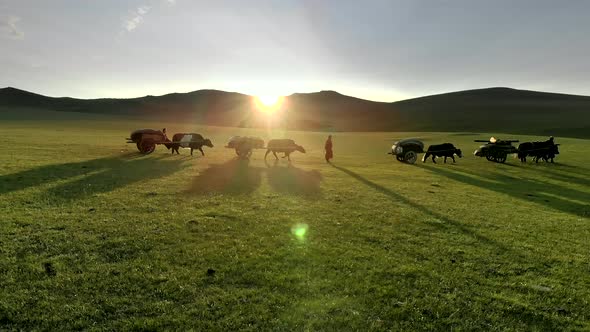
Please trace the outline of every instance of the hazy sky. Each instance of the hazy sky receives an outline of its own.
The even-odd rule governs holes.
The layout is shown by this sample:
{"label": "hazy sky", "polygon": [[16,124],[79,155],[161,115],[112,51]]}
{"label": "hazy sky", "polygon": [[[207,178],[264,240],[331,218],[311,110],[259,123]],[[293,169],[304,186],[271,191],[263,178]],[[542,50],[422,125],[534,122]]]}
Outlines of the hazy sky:
{"label": "hazy sky", "polygon": [[496,0],[419,1],[371,0],[214,0],[0,0],[0,87],[12,86],[52,96],[97,97],[131,97],[210,88],[260,95],[281,95],[330,89],[367,99],[390,101],[429,94],[482,87],[499,86],[590,95],[590,1]]}

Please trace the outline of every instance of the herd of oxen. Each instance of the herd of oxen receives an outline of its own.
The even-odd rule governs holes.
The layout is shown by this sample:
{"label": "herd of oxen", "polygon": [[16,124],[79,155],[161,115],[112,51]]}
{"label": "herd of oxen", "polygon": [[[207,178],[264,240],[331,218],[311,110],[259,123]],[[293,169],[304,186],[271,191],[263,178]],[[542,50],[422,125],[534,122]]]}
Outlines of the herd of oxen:
{"label": "herd of oxen", "polygon": [[[531,157],[536,164],[541,160],[553,163],[555,158],[559,153],[559,144],[555,144],[553,137],[549,137],[549,139],[545,141],[526,142],[522,143],[514,150],[522,163],[527,163],[527,157]],[[432,161],[436,164],[436,157],[444,157],[444,161],[446,164],[447,158],[451,158],[455,162],[454,156],[462,157],[462,152],[451,143],[442,143],[444,144],[432,145],[429,146],[422,160],[424,163],[430,157],[432,157]],[[511,147],[509,141],[498,141],[498,143],[504,143]],[[496,143],[496,139],[492,137],[490,144]],[[479,150],[474,153],[479,156],[480,150]]]}
{"label": "herd of oxen", "polygon": [[[199,150],[204,157],[203,146],[213,147],[212,141],[197,133],[180,133],[174,134],[171,141],[167,136],[165,127],[163,130],[142,129],[134,131],[129,139],[128,143],[136,143],[139,150],[143,153],[151,153],[157,144],[163,144],[173,153],[179,154],[179,148],[189,148],[192,156],[194,150]],[[277,153],[284,153],[283,158],[290,160],[290,154],[296,151],[306,153],[304,148],[291,139],[272,139],[267,142],[266,147],[263,139],[250,136],[233,136],[225,147],[234,149],[239,158],[249,158],[254,149],[266,149],[265,160],[270,152],[278,159]],[[559,152],[558,145],[554,141],[552,136],[548,140],[522,143],[516,149],[509,144],[517,141],[497,141],[507,143],[515,151],[510,153],[516,153],[521,162],[526,163],[528,157],[532,157],[533,161],[537,163],[541,160],[553,163],[556,156]],[[429,157],[436,164],[436,157],[444,157],[444,163],[450,157],[455,163],[455,156],[462,157],[462,152],[451,143],[429,145],[421,161],[426,162]],[[147,150],[142,144],[149,141],[150,145]],[[495,138],[491,138],[490,144],[496,143]]]}

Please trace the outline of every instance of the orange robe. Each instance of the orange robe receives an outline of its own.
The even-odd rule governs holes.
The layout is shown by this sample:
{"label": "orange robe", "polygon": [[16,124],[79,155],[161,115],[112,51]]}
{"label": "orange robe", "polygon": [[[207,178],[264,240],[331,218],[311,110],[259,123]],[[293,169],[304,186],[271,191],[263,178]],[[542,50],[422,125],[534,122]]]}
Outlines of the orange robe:
{"label": "orange robe", "polygon": [[333,158],[332,142],[331,139],[328,139],[325,144],[325,157],[326,161],[328,161]]}

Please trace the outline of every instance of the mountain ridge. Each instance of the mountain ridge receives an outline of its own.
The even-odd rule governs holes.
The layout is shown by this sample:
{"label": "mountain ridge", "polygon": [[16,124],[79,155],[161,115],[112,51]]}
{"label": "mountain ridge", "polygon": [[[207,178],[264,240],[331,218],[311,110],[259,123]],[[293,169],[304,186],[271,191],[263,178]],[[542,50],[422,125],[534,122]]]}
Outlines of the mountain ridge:
{"label": "mountain ridge", "polygon": [[[393,102],[377,102],[346,95],[330,90],[307,93],[295,93],[284,97],[282,108],[284,112],[281,116],[272,117],[271,125],[300,130],[359,131],[471,131],[502,132],[565,135],[575,137],[590,137],[590,97],[586,96],[524,90],[502,87],[480,88],[419,97]],[[204,89],[183,93],[170,93],[158,96],[147,96],[131,98],[111,98],[81,99],[66,97],[50,97],[12,87],[0,88],[0,108],[14,108],[25,107],[43,110],[135,116],[153,119],[189,119],[199,124],[224,126],[259,127],[269,124],[268,116],[256,110],[253,96],[241,93],[210,89]]]}

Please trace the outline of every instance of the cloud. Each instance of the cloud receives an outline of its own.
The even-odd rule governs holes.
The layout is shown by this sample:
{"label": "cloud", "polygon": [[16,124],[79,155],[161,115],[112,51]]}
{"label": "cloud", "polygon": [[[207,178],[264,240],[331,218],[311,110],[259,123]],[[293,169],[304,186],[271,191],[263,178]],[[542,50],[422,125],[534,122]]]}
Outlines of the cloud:
{"label": "cloud", "polygon": [[17,27],[17,23],[21,21],[21,17],[10,16],[0,20],[0,31],[2,35],[6,36],[11,39],[20,40],[24,39],[24,32]]}
{"label": "cloud", "polygon": [[135,30],[143,21],[144,20],[144,16],[150,11],[151,7],[149,6],[141,6],[136,9],[130,12],[129,16],[124,19],[123,21],[123,25],[126,30],[130,32],[131,31]]}

